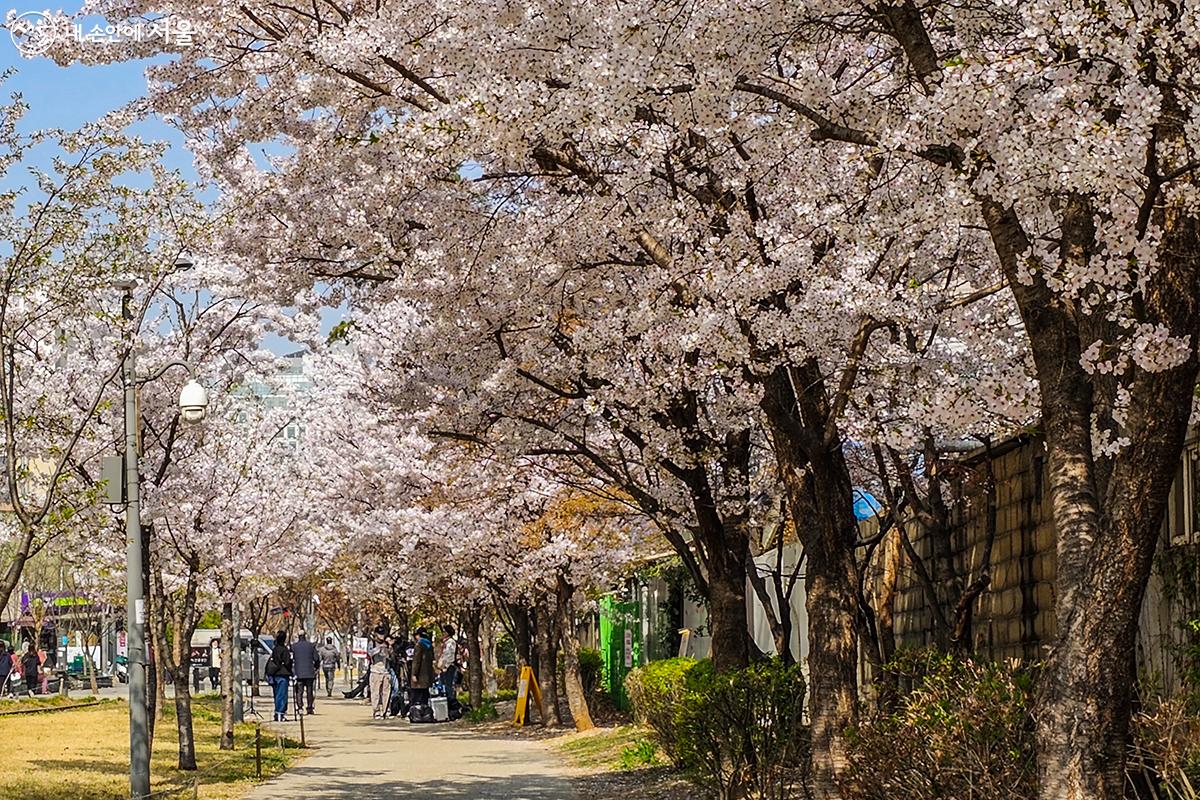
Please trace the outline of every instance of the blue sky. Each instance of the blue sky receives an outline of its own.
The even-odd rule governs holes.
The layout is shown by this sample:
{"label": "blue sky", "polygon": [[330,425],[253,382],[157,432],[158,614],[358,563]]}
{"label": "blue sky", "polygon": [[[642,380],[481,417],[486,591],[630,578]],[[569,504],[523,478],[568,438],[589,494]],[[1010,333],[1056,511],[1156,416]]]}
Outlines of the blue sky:
{"label": "blue sky", "polygon": [[[62,68],[50,60],[42,58],[27,59],[22,57],[5,31],[0,33],[0,70],[14,69],[15,73],[3,87],[5,94],[19,92],[30,107],[20,127],[27,131],[49,128],[75,129],[110,112],[143,95],[146,87],[145,70],[150,61],[93,66],[77,65]],[[168,142],[169,148],[164,161],[193,181],[196,177],[192,159],[179,132],[159,119],[147,119],[136,124],[129,131],[148,139]],[[281,353],[292,352],[297,346],[285,339],[272,335],[263,343],[271,350]],[[331,310],[323,316],[323,328],[325,333],[344,316],[344,310]],[[45,150],[38,153],[35,160],[47,163],[53,153]],[[14,171],[5,182],[10,183],[22,180],[22,171]],[[18,5],[16,11],[42,10]]]}
{"label": "blue sky", "polygon": [[[143,95],[146,85],[144,71],[150,61],[93,66],[77,65],[62,68],[46,58],[25,59],[21,56],[7,33],[0,33],[0,69],[15,69],[16,73],[4,86],[5,93],[20,92],[30,107],[21,127],[26,130],[49,128],[74,129]],[[191,158],[183,146],[183,138],[173,129],[159,120],[147,120],[134,127],[131,131],[149,139],[169,141],[173,147],[167,158],[170,166],[179,169],[189,177],[195,177]],[[16,11],[41,10],[15,5]]]}

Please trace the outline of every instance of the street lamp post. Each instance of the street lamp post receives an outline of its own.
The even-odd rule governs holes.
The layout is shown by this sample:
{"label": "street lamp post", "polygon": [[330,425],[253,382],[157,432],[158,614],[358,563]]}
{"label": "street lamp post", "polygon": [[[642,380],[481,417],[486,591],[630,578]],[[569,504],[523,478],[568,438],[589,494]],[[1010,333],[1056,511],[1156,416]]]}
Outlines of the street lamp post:
{"label": "street lamp post", "polygon": [[[172,366],[181,366],[192,372],[191,365],[181,361],[172,361],[142,381],[137,377],[134,348],[131,340],[124,356],[122,370],[125,407],[125,439],[124,464],[127,553],[127,667],[129,694],[130,736],[130,798],[140,800],[150,796],[150,746],[146,686],[145,609],[145,588],[143,580],[143,541],[140,518],[140,497],[137,432],[137,387],[156,379]],[[180,399],[181,414],[187,422],[198,422],[203,418],[207,404],[207,393],[193,378],[185,386]],[[137,283],[132,280],[119,280],[113,286],[122,291],[122,316],[125,321],[132,320],[132,293]]]}

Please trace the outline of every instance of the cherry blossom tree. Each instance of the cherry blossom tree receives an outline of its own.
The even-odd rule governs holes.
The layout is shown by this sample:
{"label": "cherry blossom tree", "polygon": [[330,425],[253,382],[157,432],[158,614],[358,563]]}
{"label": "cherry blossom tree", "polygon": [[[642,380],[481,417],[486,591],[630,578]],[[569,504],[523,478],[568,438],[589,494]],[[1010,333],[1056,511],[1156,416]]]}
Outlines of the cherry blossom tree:
{"label": "cherry blossom tree", "polygon": [[6,173],[13,173],[44,152],[51,155],[49,168],[30,167],[26,187],[4,192],[2,216],[8,248],[3,259],[0,296],[0,465],[8,512],[0,523],[13,553],[0,574],[0,602],[7,602],[28,559],[62,534],[105,527],[105,519],[96,510],[99,495],[97,457],[108,449],[111,433],[105,415],[119,394],[118,375],[123,354],[122,323],[116,313],[117,294],[110,286],[116,278],[137,275],[153,284],[159,281],[193,230],[196,209],[182,181],[157,163],[162,149],[118,134],[103,120],[74,133],[45,132],[28,135],[17,132],[25,106],[18,99],[0,109],[0,148]]}
{"label": "cherry blossom tree", "polygon": [[[970,408],[1020,418],[1036,398],[1047,445],[1050,499],[1058,532],[1057,635],[1038,732],[1043,796],[1118,797],[1133,678],[1128,653],[1195,387],[1196,181],[1193,14],[1168,1],[1098,7],[1064,0],[1020,4],[811,3],[702,8],[680,3],[627,5],[608,14],[568,3],[475,7],[424,2],[317,9],[273,5],[168,4],[164,11],[197,23],[197,44],[155,72],[151,104],[177,114],[233,208],[250,209],[231,230],[232,250],[264,269],[263,289],[288,298],[317,279],[365,305],[360,320],[375,332],[425,326],[424,353],[397,348],[396,367],[433,366],[431,401],[453,406],[530,449],[562,451],[562,432],[588,444],[633,448],[657,492],[645,498],[687,527],[720,508],[721,544],[737,544],[743,489],[712,491],[743,462],[715,452],[745,440],[750,409],[761,408],[792,513],[807,550],[816,792],[829,797],[846,762],[839,732],[854,720],[855,674],[854,530],[843,444],[886,407],[891,435],[911,445]],[[970,384],[911,395],[912,374],[937,375],[971,355]],[[283,137],[287,149],[262,170],[251,149]],[[574,463],[624,467],[629,460],[595,459],[572,443]],[[117,17],[139,13],[136,2],[96,6]],[[957,387],[968,402],[945,403]]]}

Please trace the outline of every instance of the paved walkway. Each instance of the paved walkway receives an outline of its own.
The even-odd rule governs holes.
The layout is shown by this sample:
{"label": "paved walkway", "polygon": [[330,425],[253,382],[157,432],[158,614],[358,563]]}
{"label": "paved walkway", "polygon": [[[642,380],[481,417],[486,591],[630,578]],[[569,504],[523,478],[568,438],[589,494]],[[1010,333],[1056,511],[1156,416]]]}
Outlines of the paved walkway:
{"label": "paved walkway", "polygon": [[[369,708],[357,701],[318,697],[317,714],[305,718],[306,739],[318,749],[282,776],[257,788],[247,800],[289,800],[293,798],[356,798],[410,798],[422,800],[576,800],[564,761],[538,741],[492,736],[458,723],[412,725],[401,719],[371,720]],[[290,722],[281,724],[287,735],[298,738],[298,723]]]}

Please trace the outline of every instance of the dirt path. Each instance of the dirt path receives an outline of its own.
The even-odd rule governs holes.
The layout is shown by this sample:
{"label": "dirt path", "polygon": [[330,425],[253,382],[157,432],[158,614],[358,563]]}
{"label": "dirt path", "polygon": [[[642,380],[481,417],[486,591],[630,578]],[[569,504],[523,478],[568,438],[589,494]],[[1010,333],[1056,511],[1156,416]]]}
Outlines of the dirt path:
{"label": "dirt path", "polygon": [[[568,776],[572,769],[540,742],[510,737],[500,737],[457,723],[414,725],[402,720],[371,720],[369,708],[357,701],[318,698],[317,714],[305,718],[306,739],[318,748],[293,769],[249,794],[247,800],[287,800],[291,798],[411,798],[423,800],[578,800]],[[299,738],[299,723],[291,722],[279,725],[290,737]]]}

